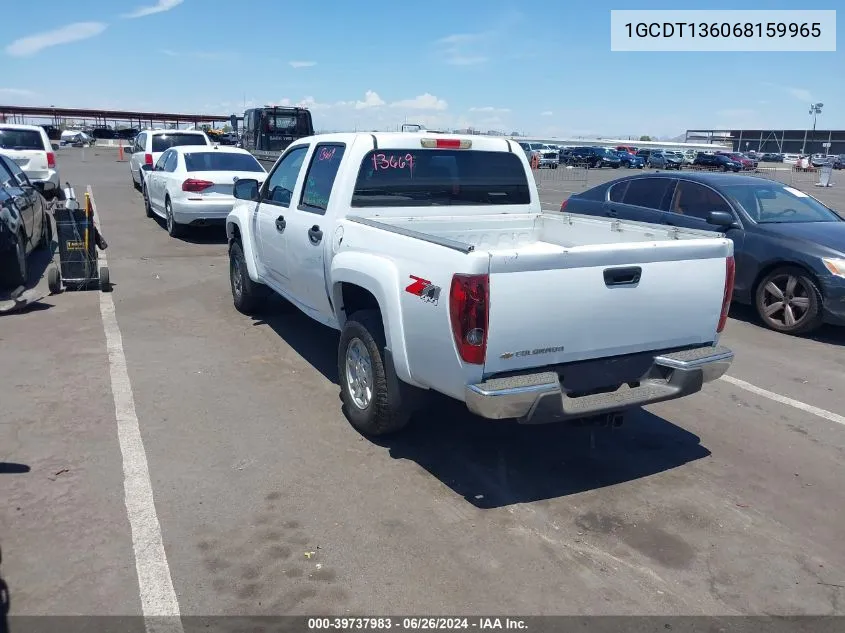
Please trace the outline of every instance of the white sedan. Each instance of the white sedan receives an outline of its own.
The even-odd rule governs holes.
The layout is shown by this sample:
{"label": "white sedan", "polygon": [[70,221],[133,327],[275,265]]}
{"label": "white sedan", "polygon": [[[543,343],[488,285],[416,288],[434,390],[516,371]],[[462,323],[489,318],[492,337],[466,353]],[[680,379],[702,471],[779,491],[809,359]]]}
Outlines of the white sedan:
{"label": "white sedan", "polygon": [[261,183],[266,177],[266,170],[250,153],[243,149],[226,146],[177,146],[169,149],[162,154],[154,166],[144,166],[145,172],[143,191],[145,208],[147,217],[159,216],[165,219],[168,233],[175,238],[183,233],[186,226],[202,226],[217,222],[223,223],[237,200],[233,197],[233,184],[240,178],[256,179]]}

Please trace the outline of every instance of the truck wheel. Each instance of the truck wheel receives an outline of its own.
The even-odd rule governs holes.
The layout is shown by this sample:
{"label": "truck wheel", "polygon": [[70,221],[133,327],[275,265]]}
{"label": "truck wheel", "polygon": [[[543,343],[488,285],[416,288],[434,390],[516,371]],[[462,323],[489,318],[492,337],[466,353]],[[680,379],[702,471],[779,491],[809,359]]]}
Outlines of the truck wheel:
{"label": "truck wheel", "polygon": [[230,259],[230,282],[234,306],[239,312],[248,315],[256,313],[270,292],[266,287],[253,281],[249,276],[244,254],[241,244],[236,241],[231,245],[229,253]]}
{"label": "truck wheel", "polygon": [[405,409],[395,410],[391,408],[388,390],[388,382],[384,364],[385,337],[380,314],[372,310],[363,310],[351,315],[342,329],[338,351],[338,370],[344,414],[355,429],[365,435],[378,436],[394,433],[404,428],[410,420],[410,413]]}
{"label": "truck wheel", "polygon": [[151,207],[147,187],[143,186],[142,192],[146,218],[154,218],[154,213]]}
{"label": "truck wheel", "polygon": [[764,277],[757,286],[755,294],[755,307],[760,317],[766,326],[776,331],[792,335],[807,334],[817,329],[822,324],[822,296],[814,281],[803,269],[786,266],[774,270]]}

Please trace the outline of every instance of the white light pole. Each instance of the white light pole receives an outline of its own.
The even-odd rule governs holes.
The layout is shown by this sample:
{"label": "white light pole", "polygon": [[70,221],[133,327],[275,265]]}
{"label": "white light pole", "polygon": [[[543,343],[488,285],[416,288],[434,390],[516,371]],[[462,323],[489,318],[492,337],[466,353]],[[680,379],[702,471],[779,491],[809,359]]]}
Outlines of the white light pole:
{"label": "white light pole", "polygon": [[[814,135],[816,128],[816,124],[817,116],[822,113],[823,103],[812,103],[809,109],[809,113],[813,118],[813,126],[812,130]],[[805,153],[806,149],[806,145],[802,150],[802,153]]]}

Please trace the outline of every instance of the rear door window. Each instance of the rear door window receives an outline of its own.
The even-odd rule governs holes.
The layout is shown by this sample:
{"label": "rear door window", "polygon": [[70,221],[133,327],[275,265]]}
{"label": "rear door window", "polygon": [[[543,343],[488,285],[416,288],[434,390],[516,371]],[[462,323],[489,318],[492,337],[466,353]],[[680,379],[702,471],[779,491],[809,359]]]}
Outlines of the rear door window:
{"label": "rear door window", "polygon": [[629,181],[621,181],[611,186],[609,192],[609,201],[618,203],[622,203],[624,199],[625,193],[627,189]]}
{"label": "rear door window", "polygon": [[11,150],[26,150],[44,151],[45,149],[42,137],[39,131],[8,128],[0,128],[0,149]]}
{"label": "rear door window", "polygon": [[319,214],[325,213],[341,161],[345,151],[345,146],[341,144],[318,144],[315,148],[307,173],[298,208],[301,210]]}
{"label": "rear door window", "polygon": [[629,181],[628,187],[625,193],[623,202],[626,204],[660,210],[673,182],[670,178],[641,178]]}
{"label": "rear door window", "polygon": [[417,150],[375,150],[368,153],[361,163],[351,203],[353,207],[403,207],[469,205],[521,205],[530,203],[530,190],[524,167],[517,155],[509,152],[476,151],[472,150],[421,149]]}

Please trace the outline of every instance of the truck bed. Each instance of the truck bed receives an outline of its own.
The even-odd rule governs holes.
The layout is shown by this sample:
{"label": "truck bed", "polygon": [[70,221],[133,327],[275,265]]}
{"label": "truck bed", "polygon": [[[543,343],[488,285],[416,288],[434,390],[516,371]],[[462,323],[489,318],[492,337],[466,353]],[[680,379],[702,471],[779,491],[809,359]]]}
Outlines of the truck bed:
{"label": "truck bed", "polygon": [[483,257],[487,262],[490,295],[489,324],[484,372],[487,376],[530,368],[654,351],[700,346],[716,342],[727,274],[726,260],[733,254],[733,242],[718,233],[552,212],[489,215],[377,216],[349,220],[461,251],[471,258]]}
{"label": "truck bed", "polygon": [[696,240],[722,237],[713,232],[678,229],[630,221],[614,221],[574,214],[548,212],[543,213],[442,216],[385,216],[351,217],[346,219],[372,225],[381,225],[388,230],[397,229],[411,236],[462,249],[468,251],[485,250],[493,253],[517,249],[522,253],[560,253],[568,249],[592,246],[674,240]]}

